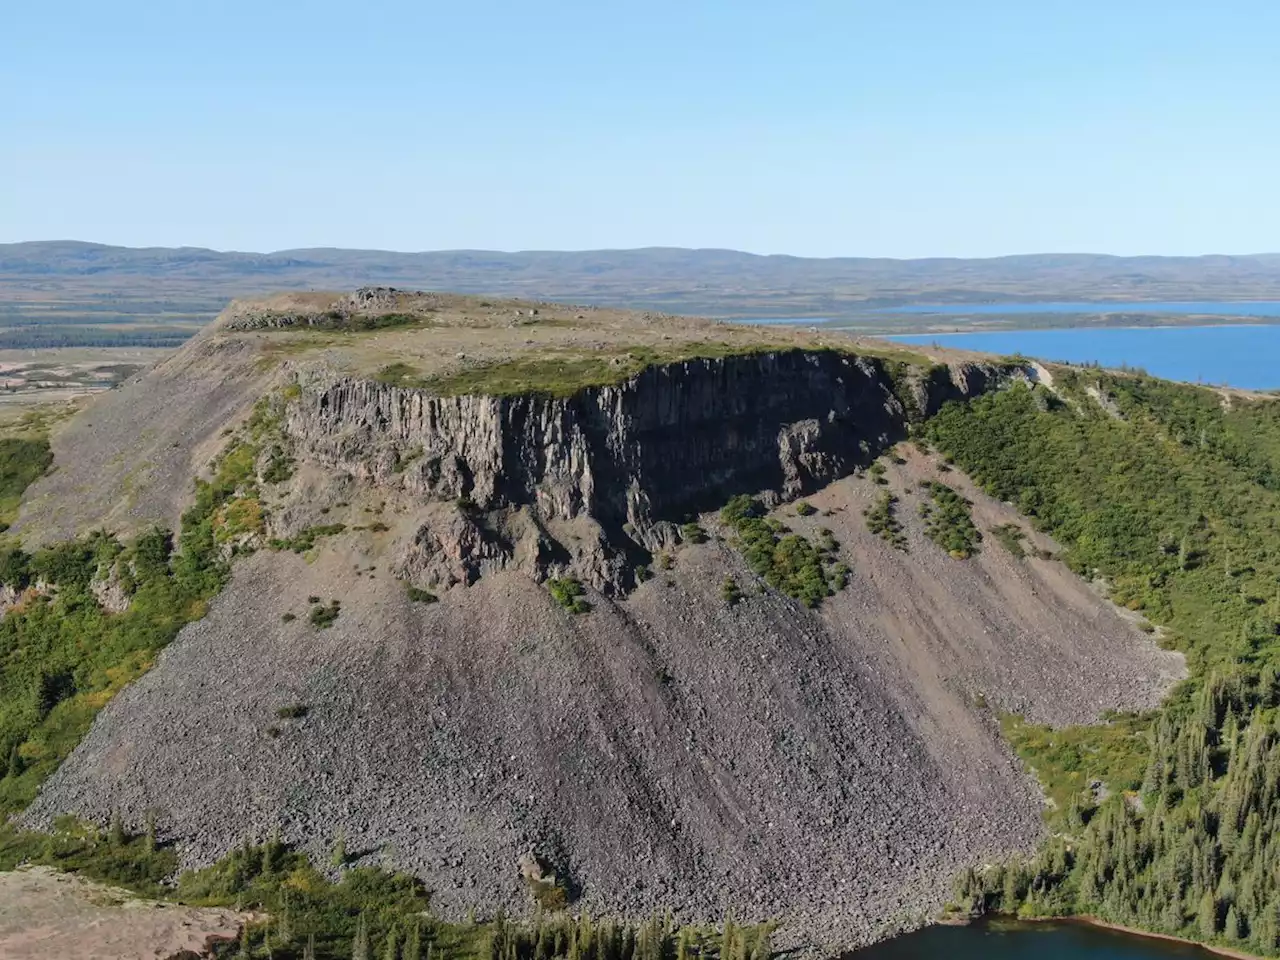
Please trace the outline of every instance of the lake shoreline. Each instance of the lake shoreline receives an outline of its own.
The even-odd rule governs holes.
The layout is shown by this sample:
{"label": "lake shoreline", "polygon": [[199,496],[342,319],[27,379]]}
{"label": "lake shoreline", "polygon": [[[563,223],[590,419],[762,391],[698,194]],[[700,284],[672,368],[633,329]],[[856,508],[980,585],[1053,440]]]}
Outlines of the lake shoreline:
{"label": "lake shoreline", "polygon": [[864,334],[898,342],[917,342],[935,336],[957,337],[962,336],[980,336],[985,334],[1016,335],[1050,332],[1075,331],[1079,332],[1180,330],[1209,329],[1266,328],[1280,326],[1280,318],[1259,318],[1250,322],[1240,322],[1240,318],[1231,318],[1229,322],[1215,323],[1205,322],[1207,318],[1187,318],[1195,322],[1181,323],[1137,324],[1065,324],[1061,326],[1015,327],[984,326],[977,324],[953,325],[949,328],[918,332]]}
{"label": "lake shoreline", "polygon": [[1016,918],[1017,920],[1030,923],[1069,923],[1109,930],[1147,939],[1160,940],[1200,948],[1220,956],[1241,960],[1267,960],[1260,955],[1225,946],[1210,944],[1170,934],[1158,933],[1107,921],[1087,915],[1072,915],[1060,917]]}

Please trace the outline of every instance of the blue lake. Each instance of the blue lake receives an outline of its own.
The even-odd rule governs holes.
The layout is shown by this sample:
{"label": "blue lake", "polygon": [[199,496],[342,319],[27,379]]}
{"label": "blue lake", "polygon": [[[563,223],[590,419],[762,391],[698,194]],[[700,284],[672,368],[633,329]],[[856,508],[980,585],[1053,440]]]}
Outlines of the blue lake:
{"label": "blue lake", "polygon": [[1104,328],[1073,328],[1018,331],[989,331],[961,334],[930,334],[894,336],[887,338],[906,344],[932,344],[1003,355],[1018,354],[1048,360],[1081,363],[1099,363],[1105,367],[1138,366],[1161,378],[1262,390],[1280,388],[1280,324],[1194,327]]}
{"label": "blue lake", "polygon": [[922,314],[954,316],[1052,314],[1159,314],[1258,317],[1280,317],[1280,301],[1185,301],[1145,302],[1122,301],[1100,302],[1065,302],[1054,302],[947,304],[918,304],[876,309],[877,313]]}

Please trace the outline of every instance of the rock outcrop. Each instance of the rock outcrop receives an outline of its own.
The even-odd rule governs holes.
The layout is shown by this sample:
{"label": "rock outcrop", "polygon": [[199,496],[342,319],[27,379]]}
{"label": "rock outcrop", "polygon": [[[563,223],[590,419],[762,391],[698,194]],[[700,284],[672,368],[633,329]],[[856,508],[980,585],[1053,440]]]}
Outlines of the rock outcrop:
{"label": "rock outcrop", "polygon": [[[567,549],[551,531],[558,524],[577,522],[593,526],[586,539],[598,542],[573,569],[609,593],[630,587],[627,558],[658,549],[671,539],[673,523],[718,506],[737,493],[765,493],[778,500],[798,496],[857,470],[906,434],[908,420],[934,412],[946,400],[980,393],[1019,374],[1014,368],[974,364],[920,370],[835,351],[792,350],[693,360],[653,366],[619,385],[586,388],[571,396],[444,396],[360,378],[317,378],[287,410],[284,429],[304,456],[377,485],[395,488],[426,500],[458,502],[462,508],[442,530],[424,531],[418,541],[421,562],[404,565],[409,573],[430,569],[451,583],[503,565],[516,552],[509,520],[518,511],[522,531],[535,537],[527,553],[550,564]],[[429,564],[425,557],[453,555],[444,568]],[[489,517],[486,525],[472,522],[476,513]]]}

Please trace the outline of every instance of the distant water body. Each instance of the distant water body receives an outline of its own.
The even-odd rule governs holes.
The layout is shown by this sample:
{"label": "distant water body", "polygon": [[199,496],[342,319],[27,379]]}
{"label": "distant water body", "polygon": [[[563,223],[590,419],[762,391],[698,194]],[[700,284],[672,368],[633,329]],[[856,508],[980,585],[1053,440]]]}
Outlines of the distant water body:
{"label": "distant water body", "polygon": [[1015,924],[994,924],[964,927],[933,927],[846,955],[844,960],[1176,960],[1212,960],[1215,955],[1201,948],[1187,944],[1137,936],[1075,923]]}
{"label": "distant water body", "polygon": [[1015,303],[941,304],[915,304],[874,310],[879,313],[969,316],[1052,314],[1152,314],[1257,317],[1280,317],[1280,301],[1182,301],[1152,302],[1111,301],[1107,302],[1037,302]]}
{"label": "distant water body", "polygon": [[989,331],[961,334],[930,334],[894,336],[889,339],[906,344],[932,344],[1003,355],[1018,354],[1046,360],[1079,363],[1100,363],[1103,367],[1137,366],[1160,378],[1261,390],[1280,389],[1280,325],[1261,324],[1194,327],[1103,328],[1071,328],[1013,331]]}

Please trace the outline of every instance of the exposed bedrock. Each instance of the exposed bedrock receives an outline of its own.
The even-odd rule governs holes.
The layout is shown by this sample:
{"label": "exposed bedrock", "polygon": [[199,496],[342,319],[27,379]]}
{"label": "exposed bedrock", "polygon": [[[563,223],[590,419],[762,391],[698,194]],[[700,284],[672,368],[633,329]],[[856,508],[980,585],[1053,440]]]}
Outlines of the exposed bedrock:
{"label": "exposed bedrock", "polygon": [[[733,494],[766,492],[788,499],[846,475],[903,436],[910,418],[931,413],[946,400],[979,393],[1017,374],[994,364],[895,370],[881,360],[829,351],[794,350],[679,362],[652,367],[619,385],[587,388],[571,396],[441,396],[364,379],[320,379],[305,386],[301,399],[290,405],[285,429],[308,457],[372,482],[433,500],[458,500],[467,508],[504,517],[520,509],[524,531],[535,530],[538,544],[525,552],[545,560],[563,552],[549,526],[589,518],[601,549],[572,569],[605,590],[627,587],[629,564],[620,561],[628,551],[658,548],[671,539],[671,522],[719,505]],[[507,530],[468,529],[464,516],[439,549],[477,544],[475,570],[486,569],[514,551],[500,545],[511,536]],[[429,553],[438,531],[420,537]]]}

